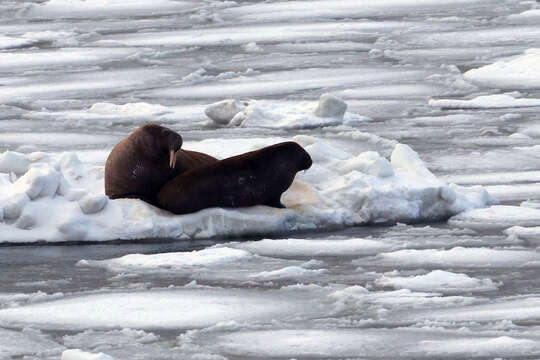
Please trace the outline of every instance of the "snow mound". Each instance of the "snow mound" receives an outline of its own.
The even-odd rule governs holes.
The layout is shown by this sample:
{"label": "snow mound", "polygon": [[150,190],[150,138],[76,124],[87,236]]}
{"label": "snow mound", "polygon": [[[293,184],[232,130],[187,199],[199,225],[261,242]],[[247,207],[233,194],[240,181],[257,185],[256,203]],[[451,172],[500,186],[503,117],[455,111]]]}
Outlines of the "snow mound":
{"label": "snow mound", "polygon": [[525,51],[523,55],[504,60],[498,61],[492,64],[476,69],[469,70],[463,75],[465,79],[480,85],[497,88],[507,89],[535,89],[540,88],[540,49],[533,48]]}
{"label": "snow mound", "polygon": [[376,280],[375,283],[380,286],[388,286],[400,289],[406,288],[415,291],[431,291],[445,294],[450,293],[457,293],[469,291],[486,291],[497,290],[498,286],[490,279],[483,279],[471,278],[465,274],[461,274],[440,270],[435,270],[425,275],[414,276],[410,277],[388,276],[384,276]]}
{"label": "snow mound", "polygon": [[86,352],[84,352],[78,349],[71,349],[69,350],[65,350],[62,354],[61,360],[115,360],[112,357],[102,353],[94,354]]}
{"label": "snow mound", "polygon": [[[86,164],[73,153],[56,154],[34,153],[16,156],[29,162],[28,171],[19,176],[0,173],[0,213],[6,221],[0,222],[0,242],[67,241],[98,241],[122,239],[161,238],[174,238],[178,239],[254,235],[386,222],[412,222],[443,219],[465,210],[488,205],[495,202],[482,187],[464,188],[448,184],[434,177],[411,147],[401,144],[396,145],[389,161],[375,152],[361,152],[357,150],[336,148],[333,141],[302,135],[291,138],[231,139],[226,147],[221,139],[209,139],[196,143],[188,143],[192,150],[204,151],[216,157],[231,156],[282,141],[291,140],[298,142],[311,154],[315,164],[305,174],[300,173],[291,187],[281,198],[288,209],[279,209],[262,206],[232,209],[212,208],[188,215],[176,216],[136,199],[108,200],[103,194],[103,164],[95,161]],[[20,171],[26,167],[15,169],[11,160],[8,169]],[[107,157],[105,153],[98,157],[102,162]],[[371,136],[362,137],[369,143]],[[5,152],[0,158],[10,157]]]}
{"label": "snow mound", "polygon": [[341,125],[343,124],[353,126],[372,119],[353,113],[345,112],[347,105],[341,100],[329,94],[323,94],[319,103],[305,101],[290,103],[281,101],[263,100],[252,100],[245,102],[233,99],[225,100],[209,105],[204,112],[218,125],[266,128],[299,129]]}
{"label": "snow mound", "polygon": [[499,94],[495,95],[491,95],[479,96],[469,100],[439,99],[432,99],[428,102],[430,106],[453,109],[465,109],[488,108],[497,108],[520,107],[529,107],[540,106],[540,99],[526,98],[515,98],[514,96],[507,94]]}

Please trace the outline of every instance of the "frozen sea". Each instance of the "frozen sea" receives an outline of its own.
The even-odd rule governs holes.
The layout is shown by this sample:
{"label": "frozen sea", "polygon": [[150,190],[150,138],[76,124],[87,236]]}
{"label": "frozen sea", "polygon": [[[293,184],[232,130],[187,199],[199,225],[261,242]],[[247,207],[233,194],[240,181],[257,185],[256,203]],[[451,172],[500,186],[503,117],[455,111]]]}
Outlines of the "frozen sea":
{"label": "frozen sea", "polygon": [[[0,359],[108,360],[113,359],[413,359],[540,359],[540,201],[540,5],[539,1],[489,0],[177,1],[171,0],[0,0]],[[182,133],[185,147],[223,158],[285,140],[296,140],[312,155],[314,166],[300,175],[282,200],[289,208],[208,209],[194,215],[174,216],[136,200],[109,200],[103,196],[103,165],[111,147],[133,130],[152,120]],[[241,115],[228,124],[212,122],[205,114],[206,107],[224,99],[235,99]],[[349,105],[344,116],[316,117],[318,98],[327,92],[341,98]]]}

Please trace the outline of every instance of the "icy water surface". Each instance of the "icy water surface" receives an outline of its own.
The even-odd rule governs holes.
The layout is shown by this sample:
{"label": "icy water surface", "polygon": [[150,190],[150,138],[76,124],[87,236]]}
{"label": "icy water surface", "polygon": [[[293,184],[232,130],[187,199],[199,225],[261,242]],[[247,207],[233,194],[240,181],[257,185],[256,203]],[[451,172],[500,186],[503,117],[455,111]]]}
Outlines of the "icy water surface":
{"label": "icy water surface", "polygon": [[[0,261],[0,359],[60,359],[63,350],[78,349],[122,359],[221,359],[508,358],[533,359],[540,357],[540,253],[535,250],[540,240],[540,161],[537,148],[540,135],[540,4],[536,1],[464,0],[289,1],[51,0],[0,2],[0,152],[16,151],[18,162],[42,163],[46,183],[58,173],[90,193],[102,193],[102,166],[113,145],[143,123],[155,121],[180,131],[189,147],[224,157],[285,139],[294,139],[309,149],[316,166],[300,176],[303,182],[288,200],[302,216],[259,209],[253,212],[211,212],[176,225],[174,218],[139,205],[108,205],[95,223],[81,216],[77,201],[51,202],[48,208],[13,197],[9,188],[29,168],[17,169],[4,153],[0,159],[0,198],[8,204],[2,210]],[[229,97],[258,104],[240,127],[217,126],[203,114],[207,105]],[[312,117],[319,96],[328,91],[345,99],[349,109],[344,119]],[[318,212],[307,211],[301,201],[321,202],[320,195],[332,200],[332,205]],[[386,220],[405,220],[415,224],[348,227],[360,223],[375,223]],[[347,211],[360,190],[366,194],[358,212]],[[434,177],[399,142],[415,150]],[[500,202],[497,206],[478,188],[479,184]],[[370,159],[382,167],[355,167]],[[97,241],[114,238],[128,239],[107,244]],[[379,152],[366,160],[365,150]],[[428,182],[405,176],[408,171]],[[45,244],[66,239],[70,244]],[[50,218],[54,226],[39,227]],[[146,240],[128,241],[143,234]],[[466,187],[447,187],[446,182]]]}

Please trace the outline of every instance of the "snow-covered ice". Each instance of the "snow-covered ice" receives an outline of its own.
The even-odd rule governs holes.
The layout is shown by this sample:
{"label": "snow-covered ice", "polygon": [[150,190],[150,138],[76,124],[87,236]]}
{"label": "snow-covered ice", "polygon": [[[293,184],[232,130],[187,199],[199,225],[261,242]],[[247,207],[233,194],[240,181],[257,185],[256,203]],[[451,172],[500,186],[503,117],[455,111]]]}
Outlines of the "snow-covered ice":
{"label": "snow-covered ice", "polygon": [[[18,168],[6,167],[6,172],[22,172],[18,161],[10,160],[17,156],[27,159],[29,170],[16,179],[6,180],[0,188],[0,195],[9,206],[3,206],[9,220],[0,224],[2,231],[1,242],[59,241],[94,241],[164,237],[177,239],[274,233],[306,229],[322,229],[333,226],[361,225],[371,223],[443,219],[465,210],[488,205],[496,201],[482,188],[470,190],[448,185],[434,176],[426,167],[415,151],[406,145],[398,144],[393,151],[389,161],[375,152],[359,154],[334,148],[330,142],[313,137],[301,135],[291,139],[304,146],[314,160],[314,166],[305,174],[300,174],[290,190],[282,197],[287,209],[276,209],[263,206],[234,209],[207,209],[191,215],[176,216],[135,199],[108,200],[103,194],[103,165],[84,164],[74,154],[64,153],[60,157],[35,153],[24,155],[2,154],[7,163]],[[238,139],[230,142],[229,152],[233,155],[264,145],[271,145],[273,140],[257,139]],[[217,139],[194,146],[217,157],[226,157],[219,153],[222,142]],[[57,209],[51,215],[50,209]]]}

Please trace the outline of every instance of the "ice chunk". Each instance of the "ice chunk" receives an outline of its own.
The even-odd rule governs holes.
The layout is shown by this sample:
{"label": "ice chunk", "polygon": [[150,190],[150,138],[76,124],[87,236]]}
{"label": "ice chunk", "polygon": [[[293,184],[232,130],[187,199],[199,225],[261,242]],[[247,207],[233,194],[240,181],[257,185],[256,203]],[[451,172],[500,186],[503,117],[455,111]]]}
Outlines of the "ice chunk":
{"label": "ice chunk", "polygon": [[39,168],[35,167],[30,169],[27,173],[20,178],[12,185],[11,190],[12,193],[26,193],[31,200],[34,200],[41,197],[53,197],[56,193],[60,183],[61,176],[59,172],[49,167],[43,167]]}
{"label": "ice chunk", "polygon": [[408,145],[404,144],[398,144],[392,153],[391,158],[391,163],[394,170],[399,171],[403,171],[419,177],[430,179],[435,179],[435,177],[426,167],[424,163],[420,158],[416,152],[411,149]]}
{"label": "ice chunk", "polygon": [[4,218],[13,220],[19,218],[26,204],[30,202],[30,200],[26,193],[17,193],[19,194],[14,194],[10,196],[6,199],[4,199]]}
{"label": "ice chunk", "polygon": [[348,173],[355,170],[378,177],[387,177],[394,176],[394,172],[392,166],[389,161],[382,157],[377,152],[369,151],[350,159],[342,161],[339,167],[342,173]]}
{"label": "ice chunk", "polygon": [[30,162],[27,157],[23,154],[15,152],[8,151],[0,154],[0,172],[8,173],[13,172],[19,175],[26,173],[28,171]]}
{"label": "ice chunk", "polygon": [[92,195],[88,194],[81,198],[78,202],[80,207],[84,214],[94,214],[99,212],[103,210],[107,204],[109,200],[107,196],[103,195]]}
{"label": "ice chunk", "polygon": [[82,350],[76,349],[69,349],[71,350],[67,350],[63,351],[62,355],[61,360],[114,360],[114,358],[103,353],[93,354],[94,353],[83,352]]}
{"label": "ice chunk", "polygon": [[345,113],[347,109],[347,104],[340,98],[331,94],[327,93],[320,96],[318,106],[315,111],[315,115],[322,117],[329,117],[342,118]]}
{"label": "ice chunk", "polygon": [[209,105],[205,110],[205,114],[218,125],[228,125],[231,121],[238,113],[242,111],[245,106],[240,104],[237,100],[231,99],[223,100],[213,104]]}
{"label": "ice chunk", "polygon": [[484,291],[497,290],[499,286],[490,279],[483,279],[471,278],[465,274],[461,274],[440,270],[434,270],[427,274],[409,277],[389,276],[384,276],[376,280],[375,283],[380,286],[390,286],[399,289],[405,288],[415,291],[429,291],[447,294],[471,291]]}

